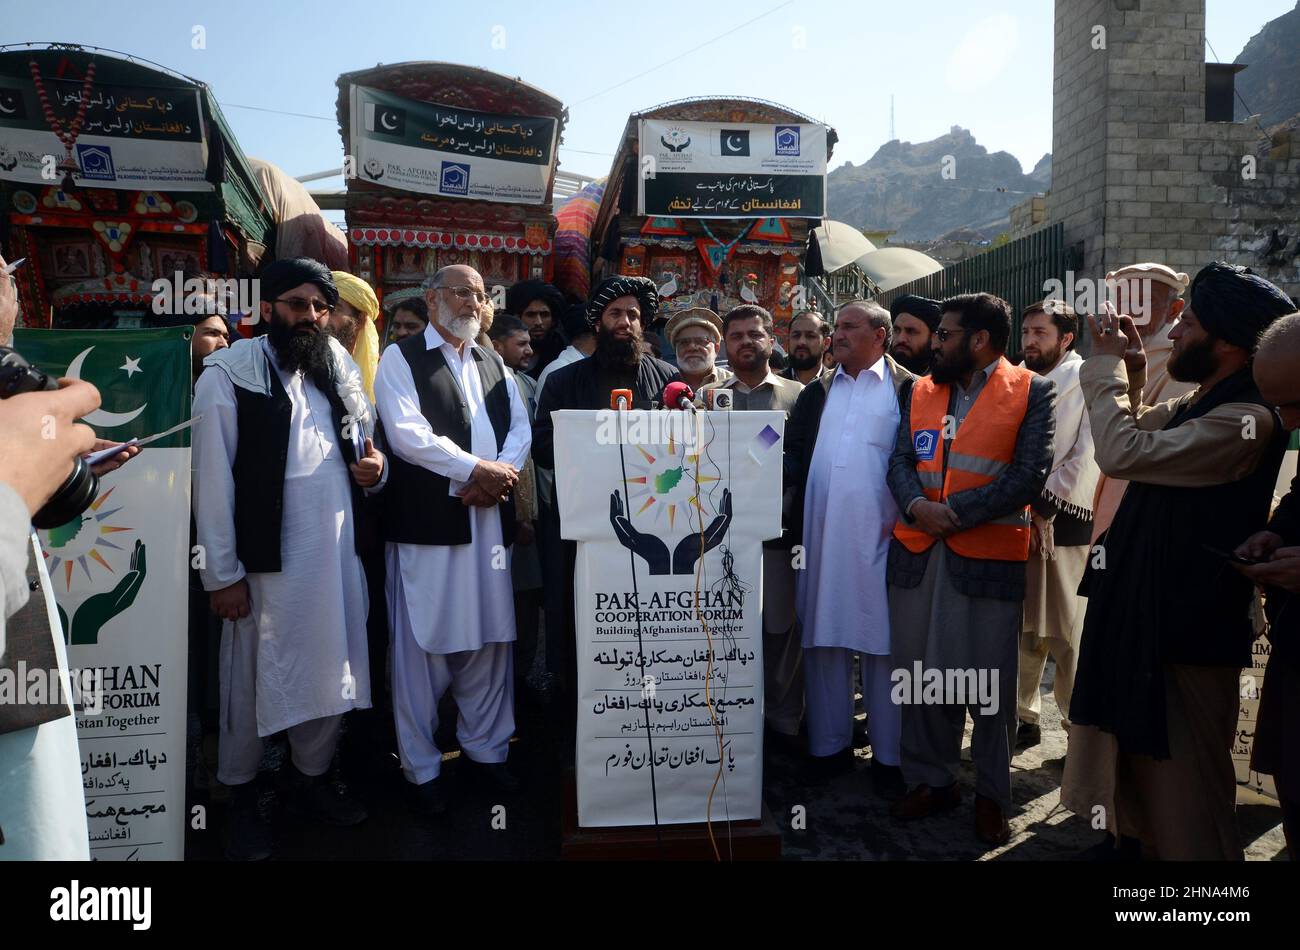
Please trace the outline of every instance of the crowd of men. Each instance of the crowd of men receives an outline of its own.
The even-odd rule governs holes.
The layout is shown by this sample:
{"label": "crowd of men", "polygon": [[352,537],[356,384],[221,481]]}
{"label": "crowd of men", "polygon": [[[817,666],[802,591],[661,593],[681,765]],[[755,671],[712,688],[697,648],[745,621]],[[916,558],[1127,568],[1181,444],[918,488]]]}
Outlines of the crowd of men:
{"label": "crowd of men", "polygon": [[[1257,727],[1254,768],[1275,777],[1291,857],[1300,843],[1300,622],[1289,598],[1300,589],[1300,483],[1275,507],[1274,490],[1290,431],[1300,426],[1300,318],[1294,301],[1248,269],[1212,262],[1192,279],[1159,263],[1138,263],[1107,275],[1121,303],[1081,316],[1062,300],[1042,299],[1018,314],[994,294],[849,302],[830,315],[804,311],[791,320],[783,358],[770,312],[748,303],[721,314],[699,307],[663,314],[653,281],[612,275],[580,303],[539,280],[514,284],[497,313],[480,273],[463,264],[445,267],[385,312],[381,347],[378,298],[363,280],[300,257],[264,268],[256,336],[238,335],[219,313],[194,324],[194,534],[207,553],[198,580],[222,625],[211,723],[217,733],[216,781],[231,790],[226,855],[245,860],[269,857],[273,843],[255,783],[267,736],[288,736],[287,792],[308,816],[342,826],[366,820],[366,807],[331,775],[342,732],[394,748],[418,812],[434,819],[449,807],[442,753],[453,730],[462,774],[501,795],[520,790],[508,762],[518,703],[537,693],[571,714],[576,705],[574,545],[563,538],[555,496],[554,410],[608,408],[612,391],[630,390],[635,407],[654,405],[670,382],[732,393],[734,411],[784,411],[784,533],[764,546],[762,616],[767,747],[801,757],[812,781],[854,769],[856,748],[871,747],[870,793],[888,798],[896,821],[920,821],[963,804],[957,769],[968,715],[975,772],[972,830],[990,848],[1009,841],[1013,755],[1042,741],[1040,684],[1051,657],[1054,697],[1069,739],[1061,802],[1089,820],[1103,814],[1108,835],[1091,854],[1100,859],[1241,859],[1232,760],[1241,672],[1266,616],[1272,650]],[[5,459],[0,468],[4,529],[22,545],[42,491]],[[25,599],[24,561],[0,549],[8,615]],[[0,787],[0,827],[40,829]],[[13,323],[13,283],[0,278],[0,343]],[[6,420],[28,396],[0,402]],[[45,447],[45,453],[85,451],[80,443]],[[1007,358],[1018,322],[1021,359]],[[868,729],[855,728],[859,692]]]}

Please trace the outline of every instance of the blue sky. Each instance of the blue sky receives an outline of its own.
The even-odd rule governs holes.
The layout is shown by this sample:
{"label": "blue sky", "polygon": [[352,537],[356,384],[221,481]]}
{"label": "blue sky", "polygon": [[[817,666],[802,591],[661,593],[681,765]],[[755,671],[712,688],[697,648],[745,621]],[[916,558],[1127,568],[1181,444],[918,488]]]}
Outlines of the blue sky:
{"label": "blue sky", "polygon": [[[76,42],[133,53],[204,81],[213,88],[246,153],[270,160],[296,176],[340,166],[342,149],[334,117],[335,79],[343,71],[422,58],[465,63],[520,77],[562,99],[571,111],[560,155],[562,167],[585,175],[605,175],[628,112],[686,96],[740,94],[774,100],[833,124],[840,135],[831,165],[865,162],[889,137],[890,95],[895,95],[895,134],[904,141],[925,141],[961,124],[989,149],[1010,151],[1027,169],[1051,147],[1052,0],[888,2],[877,0],[759,0],[753,3],[612,0],[544,3],[509,0],[355,3],[324,0],[307,5],[283,0],[109,4],[71,0],[37,5],[24,0],[1,0],[0,44],[26,40]],[[1208,39],[1223,61],[1231,61],[1262,24],[1294,7],[1296,0],[1207,0]],[[241,104],[327,118],[304,118],[250,111]],[[196,25],[206,32],[206,49],[191,48]],[[342,187],[340,180],[315,183],[311,187]]]}

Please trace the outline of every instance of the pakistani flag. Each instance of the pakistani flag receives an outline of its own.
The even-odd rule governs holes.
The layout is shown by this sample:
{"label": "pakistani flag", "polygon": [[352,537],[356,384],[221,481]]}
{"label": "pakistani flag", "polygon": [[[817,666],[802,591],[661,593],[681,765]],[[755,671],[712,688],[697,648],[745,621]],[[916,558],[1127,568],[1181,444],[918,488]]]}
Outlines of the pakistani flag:
{"label": "pakistani flag", "polygon": [[[78,727],[92,856],[100,860],[183,859],[188,570],[190,563],[190,428],[146,445],[125,467],[101,477],[98,495],[87,510],[67,524],[39,533],[69,647],[72,668],[102,670],[100,697],[84,697],[79,705]],[[189,418],[191,400],[189,327],[152,330],[75,331],[18,329],[14,346],[28,361],[51,375],[82,379],[99,388],[102,406],[82,419],[102,438],[120,443],[165,431]]]}

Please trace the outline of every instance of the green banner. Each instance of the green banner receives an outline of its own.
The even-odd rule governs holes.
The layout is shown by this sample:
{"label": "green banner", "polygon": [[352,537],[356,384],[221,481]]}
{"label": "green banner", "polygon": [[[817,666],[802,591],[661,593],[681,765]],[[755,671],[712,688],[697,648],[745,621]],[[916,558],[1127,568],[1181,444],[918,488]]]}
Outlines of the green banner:
{"label": "green banner", "polygon": [[[69,642],[68,658],[75,677],[91,674],[95,695],[77,711],[78,740],[91,855],[96,860],[180,860],[184,853],[188,569],[197,552],[190,548],[190,429],[151,443],[123,467],[100,477],[98,496],[84,512],[65,524],[39,534],[57,605]],[[84,418],[102,438],[119,441],[156,434],[189,418],[191,400],[189,327],[148,330],[71,331],[22,329],[15,333],[15,348],[34,365],[55,376],[76,376],[99,387],[102,407]]]}
{"label": "green banner", "polygon": [[[189,419],[191,398],[191,372],[189,350],[191,327],[142,330],[50,330],[23,328],[14,331],[15,349],[35,366],[54,377],[69,376],[95,384],[101,395],[101,407],[83,419],[102,438],[117,441],[148,437]],[[157,448],[177,448],[190,446],[189,428],[151,444]]]}

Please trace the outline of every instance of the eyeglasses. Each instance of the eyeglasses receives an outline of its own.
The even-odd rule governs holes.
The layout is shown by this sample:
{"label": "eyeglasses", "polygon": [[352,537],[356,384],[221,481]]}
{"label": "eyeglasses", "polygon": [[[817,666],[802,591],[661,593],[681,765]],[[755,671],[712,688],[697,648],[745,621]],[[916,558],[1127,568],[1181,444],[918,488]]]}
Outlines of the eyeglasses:
{"label": "eyeglasses", "polygon": [[441,287],[436,289],[448,291],[454,295],[459,301],[464,302],[471,300],[481,304],[488,299],[488,295],[484,292],[475,290],[468,287]]}
{"label": "eyeglasses", "polygon": [[700,337],[695,337],[683,338],[679,337],[675,344],[678,349],[693,348],[706,348],[715,342],[712,338]]}
{"label": "eyeglasses", "polygon": [[942,343],[947,341],[951,335],[968,332],[965,328],[957,329],[953,330],[944,328],[939,328],[934,331],[934,336]]}
{"label": "eyeglasses", "polygon": [[283,303],[292,313],[301,315],[311,311],[321,313],[330,313],[334,312],[334,307],[323,300],[319,298],[290,297],[288,298],[275,298],[272,302]]}

